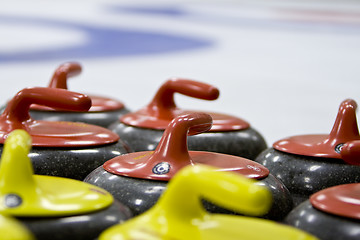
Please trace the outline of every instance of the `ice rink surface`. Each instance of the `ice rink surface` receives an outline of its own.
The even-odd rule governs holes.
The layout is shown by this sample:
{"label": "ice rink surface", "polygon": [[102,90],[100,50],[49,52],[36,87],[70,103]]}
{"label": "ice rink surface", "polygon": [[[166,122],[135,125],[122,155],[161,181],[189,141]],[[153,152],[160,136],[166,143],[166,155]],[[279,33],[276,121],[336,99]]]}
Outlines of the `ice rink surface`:
{"label": "ice rink surface", "polygon": [[170,1],[73,0],[51,1],[39,0],[25,1],[14,0],[1,3],[0,11],[0,76],[1,80],[0,101],[4,103],[21,89],[33,86],[47,86],[54,71],[60,64],[70,61],[79,62],[83,68],[82,74],[68,81],[69,90],[107,96],[121,100],[132,111],[147,105],[161,84],[171,77],[187,78],[211,84],[220,89],[220,97],[214,101],[197,100],[177,95],[175,100],[180,108],[220,112],[235,115],[246,120],[266,138],[268,144],[285,137],[301,134],[330,133],[340,103],[349,97],[360,103],[360,1],[244,1],[216,0]]}

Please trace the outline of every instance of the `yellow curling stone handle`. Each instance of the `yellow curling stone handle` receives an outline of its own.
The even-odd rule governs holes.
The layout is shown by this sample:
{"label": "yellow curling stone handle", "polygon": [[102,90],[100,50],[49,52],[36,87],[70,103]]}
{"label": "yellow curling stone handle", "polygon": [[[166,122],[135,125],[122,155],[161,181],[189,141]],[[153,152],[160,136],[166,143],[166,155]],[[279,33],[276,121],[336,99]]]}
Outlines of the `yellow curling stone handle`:
{"label": "yellow curling stone handle", "polygon": [[61,216],[65,216],[83,214],[103,209],[111,205],[113,201],[113,197],[106,191],[90,184],[75,180],[57,177],[49,176],[34,175],[32,165],[28,156],[31,146],[31,137],[25,130],[15,130],[10,133],[5,142],[0,164],[0,213],[12,216],[40,217]]}
{"label": "yellow curling stone handle", "polygon": [[225,208],[241,213],[251,215],[261,215],[267,212],[271,206],[272,201],[270,192],[264,187],[255,184],[254,180],[248,179],[236,173],[220,171],[212,167],[198,164],[194,166],[188,166],[179,171],[170,182],[167,189],[153,208],[141,215],[122,224],[111,227],[100,235],[100,240],[157,240],[161,239],[176,240],[249,240],[315,240],[316,238],[292,227],[281,225],[272,221],[249,217],[219,214],[209,214],[202,205],[201,199],[205,199]]}

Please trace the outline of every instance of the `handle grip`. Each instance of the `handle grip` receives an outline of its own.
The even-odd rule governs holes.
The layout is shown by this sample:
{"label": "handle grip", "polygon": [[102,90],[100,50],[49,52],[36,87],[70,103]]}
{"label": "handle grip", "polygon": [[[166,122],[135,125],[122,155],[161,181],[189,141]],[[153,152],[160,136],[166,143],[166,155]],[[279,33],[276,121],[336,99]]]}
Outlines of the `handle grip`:
{"label": "handle grip", "polygon": [[69,62],[61,65],[57,68],[49,84],[49,88],[55,88],[68,89],[67,86],[67,79],[70,77],[76,76],[80,74],[82,70],[82,68],[80,64],[75,62]]}
{"label": "handle grip", "polygon": [[[2,189],[1,187],[0,193],[3,194],[11,193],[21,195],[21,193],[30,195],[37,190],[35,190],[35,183],[32,177],[33,173],[33,169],[30,161],[28,155],[31,148],[31,138],[29,134],[25,131],[21,129],[16,129],[10,133],[5,142],[3,152],[1,158],[0,178]],[[16,174],[14,174],[14,170],[16,170]]]}
{"label": "handle grip", "polygon": [[159,162],[165,161],[171,164],[171,169],[176,172],[182,168],[192,163],[192,161],[189,155],[187,143],[187,138],[188,134],[194,135],[210,130],[212,123],[212,119],[210,115],[203,113],[191,113],[174,118],[164,132],[162,137],[157,147],[152,155],[149,159],[150,166]]}
{"label": "handle grip", "polygon": [[178,78],[174,78],[169,80],[160,88],[164,88],[163,96],[165,97],[174,93],[178,93],[191,97],[207,100],[214,100],[218,98],[219,94],[219,90],[215,87],[211,85],[204,83],[187,79]]}
{"label": "handle grip", "polygon": [[350,99],[345,99],[340,105],[338,113],[335,122],[331,131],[328,138],[328,142],[337,144],[347,142],[359,138],[359,133],[357,124],[356,115],[357,104],[354,100]]}
{"label": "handle grip", "polygon": [[[169,212],[173,212],[180,208],[181,211],[196,212],[203,209],[198,204],[200,199],[204,198],[227,209],[231,209],[244,214],[258,215],[266,213],[269,209],[271,205],[272,199],[271,193],[263,186],[256,185],[254,180],[245,177],[239,174],[229,172],[217,171],[216,168],[200,164],[193,166],[189,166],[179,171],[168,185],[168,189],[165,196],[161,198],[160,204],[165,204]],[[187,204],[189,208],[182,208],[184,202],[188,202]],[[195,198],[197,202],[191,202]]]}
{"label": "handle grip", "polygon": [[214,100],[218,98],[219,94],[219,90],[215,87],[211,85],[204,83],[191,80],[178,78],[174,78],[169,80],[163,84],[157,92],[153,99],[147,107],[151,115],[167,119],[173,115],[173,111],[176,107],[174,100],[174,94],[179,93],[188,96],[200,99],[209,100]]}
{"label": "handle grip", "polygon": [[46,106],[56,108],[73,111],[87,111],[91,106],[91,99],[87,96],[83,94],[78,93],[69,91],[64,89],[54,88],[45,88],[38,87],[34,88],[26,88],[18,92],[12,100],[8,104],[2,115],[2,118],[5,118],[11,122],[21,124],[31,118],[29,114],[29,109],[31,104],[37,104]]}
{"label": "handle grip", "polygon": [[[266,213],[271,206],[272,200],[271,194],[266,187],[255,184],[255,181],[235,173],[219,171],[215,168],[205,165],[199,164],[183,168],[169,183],[167,189],[160,198],[154,209],[149,211],[153,216],[160,220],[159,214],[166,220],[167,230],[172,236],[176,236],[183,231],[191,232],[195,227],[195,232],[199,231],[193,223],[194,219],[204,219],[208,213],[204,210],[201,199],[205,199],[224,208],[230,209],[243,214],[256,215],[260,215]],[[182,227],[179,227],[180,222]]]}

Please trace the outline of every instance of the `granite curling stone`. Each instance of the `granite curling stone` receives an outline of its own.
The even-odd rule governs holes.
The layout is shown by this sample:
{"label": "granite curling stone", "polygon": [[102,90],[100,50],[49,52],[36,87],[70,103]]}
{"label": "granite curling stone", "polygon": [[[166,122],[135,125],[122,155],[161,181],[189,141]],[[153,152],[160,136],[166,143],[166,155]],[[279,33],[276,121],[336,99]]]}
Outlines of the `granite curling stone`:
{"label": "granite curling stone", "polygon": [[319,134],[295,136],[283,139],[274,143],[272,147],[262,152],[255,160],[269,169],[271,173],[284,183],[289,190],[293,198],[295,206],[308,199],[310,195],[321,190],[332,186],[349,183],[355,183],[360,182],[360,153],[359,149],[360,143],[360,139],[356,117],[356,111],[357,105],[354,100],[348,99],[341,103],[335,122],[330,134]]}
{"label": "granite curling stone", "polygon": [[169,239],[186,240],[190,239],[195,240],[265,240],[316,240],[317,238],[301,230],[268,220],[242,216],[233,216],[221,214],[211,214],[204,209],[200,202],[203,197],[217,204],[242,214],[254,216],[266,213],[271,206],[271,193],[263,186],[258,185],[252,180],[231,172],[221,171],[206,165],[186,166],[178,172],[170,182],[168,187],[155,206],[146,212],[120,225],[113,226],[106,230],[100,235],[99,240],[149,239],[158,240]]}
{"label": "granite curling stone", "polygon": [[[171,121],[177,116],[199,111],[179,109],[176,105],[174,99],[174,94],[179,93],[194,98],[208,100],[214,100],[218,98],[219,94],[219,90],[213,86],[203,83],[186,79],[175,78],[165,82],[159,89],[151,102],[146,106],[140,110],[123,115],[118,122],[113,124],[109,128],[119,135],[135,152],[142,151],[150,151],[155,149],[159,142],[164,131]],[[212,112],[206,112],[213,117],[213,126],[209,131],[203,134],[189,137],[189,150],[208,151],[229,154],[254,160],[259,153],[267,147],[266,143],[263,137],[244,120],[230,115]]]}
{"label": "granite curling stone", "polygon": [[286,218],[285,223],[308,232],[322,240],[355,240],[360,239],[360,183],[347,184],[339,185],[324,189],[312,195],[310,199],[301,204],[294,209],[290,213]]}
{"label": "granite curling stone", "polygon": [[[65,109],[80,110],[85,111],[91,107],[91,100],[85,95],[68,91],[68,90],[52,88],[26,88],[17,93],[0,116],[0,144],[3,144],[6,138],[10,132],[16,129],[22,129],[27,131],[32,137],[32,148],[30,155],[33,165],[36,174],[58,176],[82,180],[93,170],[108,160],[125,153],[131,152],[127,145],[120,140],[118,135],[107,129],[102,127],[88,124],[62,121],[57,122],[40,120],[34,120],[29,114],[29,108],[32,104],[36,104]],[[0,154],[2,150],[2,146],[0,146]]]}
{"label": "granite curling stone", "polygon": [[0,214],[5,214],[14,218],[28,228],[37,240],[47,240],[51,239],[55,240],[72,239],[81,240],[96,239],[101,232],[113,225],[123,222],[132,216],[128,208],[117,201],[106,191],[98,187],[76,180],[51,176],[38,175],[34,175],[28,154],[31,147],[31,137],[26,131],[18,129],[10,133],[6,140],[0,163]]}
{"label": "granite curling stone", "polygon": [[[210,129],[212,125],[212,119],[210,115],[203,113],[192,113],[179,116],[172,120],[164,132],[162,137],[155,151],[148,151],[136,152],[116,157],[106,162],[86,177],[84,181],[96,185],[105,189],[110,192],[113,196],[131,209],[134,215],[142,213],[155,204],[167,186],[169,180],[182,168],[188,165],[205,164],[220,168],[220,171],[229,171],[238,173],[252,179],[256,179],[257,184],[266,186],[271,192],[274,199],[274,203],[271,209],[262,217],[277,220],[279,220],[286,216],[292,208],[292,201],[289,193],[285,186],[278,180],[263,166],[253,161],[240,157],[227,154],[203,151],[188,151],[187,144],[187,135],[193,135],[204,132]],[[212,212],[236,214],[206,201],[204,203],[207,210]]]}

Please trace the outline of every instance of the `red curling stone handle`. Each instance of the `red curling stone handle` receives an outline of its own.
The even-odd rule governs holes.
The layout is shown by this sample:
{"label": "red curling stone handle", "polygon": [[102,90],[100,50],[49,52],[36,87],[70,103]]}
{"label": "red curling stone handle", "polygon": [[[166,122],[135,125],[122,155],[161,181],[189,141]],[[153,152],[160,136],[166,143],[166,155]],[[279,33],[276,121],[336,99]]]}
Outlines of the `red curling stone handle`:
{"label": "red curling stone handle", "polygon": [[215,87],[208,84],[186,79],[175,78],[169,80],[162,85],[157,92],[152,101],[147,108],[150,112],[151,115],[166,119],[170,116],[173,116],[172,111],[176,109],[176,105],[174,101],[174,94],[179,93],[188,96],[200,99],[209,100],[214,100],[218,98],[219,94],[219,90]]}
{"label": "red curling stone handle", "polygon": [[15,123],[15,122],[20,123],[31,119],[29,113],[29,109],[31,104],[37,104],[60,109],[76,111],[87,111],[91,106],[91,99],[87,96],[83,94],[78,93],[69,91],[64,89],[52,88],[45,88],[38,87],[34,88],[26,88],[17,93],[15,96],[8,104],[1,117],[5,117],[9,121]]}
{"label": "red curling stone handle", "polygon": [[59,66],[56,70],[50,82],[48,87],[51,88],[55,88],[68,89],[67,84],[67,79],[70,77],[76,76],[80,74],[82,70],[82,68],[80,64],[75,62],[68,62],[70,63],[65,63]]}

